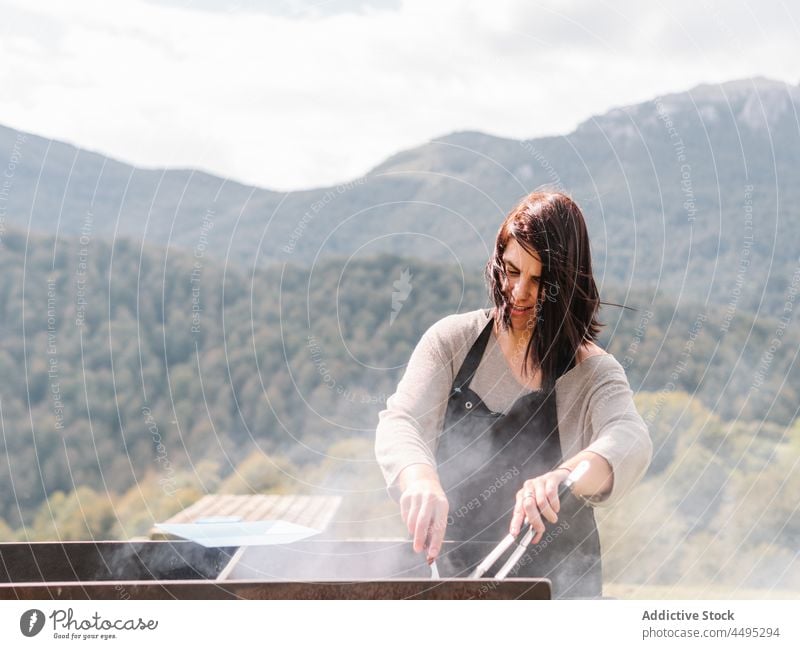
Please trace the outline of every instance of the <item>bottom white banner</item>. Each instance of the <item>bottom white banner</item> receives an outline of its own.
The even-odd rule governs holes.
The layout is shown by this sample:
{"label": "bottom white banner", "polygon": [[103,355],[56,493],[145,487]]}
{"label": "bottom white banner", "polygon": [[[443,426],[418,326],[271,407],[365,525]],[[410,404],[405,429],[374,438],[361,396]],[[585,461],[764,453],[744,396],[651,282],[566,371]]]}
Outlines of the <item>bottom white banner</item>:
{"label": "bottom white banner", "polygon": [[0,634],[4,647],[53,646],[163,647],[189,642],[229,648],[233,643],[263,646],[304,647],[342,642],[348,647],[405,647],[435,643],[462,643],[466,647],[491,647],[505,644],[554,642],[558,647],[597,646],[597,642],[639,645],[721,646],[725,643],[747,647],[799,647],[797,601],[516,601],[494,602],[421,601],[128,601],[0,601]]}

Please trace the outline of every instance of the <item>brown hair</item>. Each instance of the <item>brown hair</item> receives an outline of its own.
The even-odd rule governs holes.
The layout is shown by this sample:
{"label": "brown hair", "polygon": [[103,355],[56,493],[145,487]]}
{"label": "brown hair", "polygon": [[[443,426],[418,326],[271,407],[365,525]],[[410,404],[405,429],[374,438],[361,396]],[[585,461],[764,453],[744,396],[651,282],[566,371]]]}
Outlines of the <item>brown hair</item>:
{"label": "brown hair", "polygon": [[494,317],[506,331],[511,325],[510,308],[506,294],[508,280],[502,256],[512,236],[527,252],[539,256],[542,264],[542,275],[537,298],[537,320],[526,349],[523,373],[541,367],[543,384],[554,384],[559,377],[574,366],[576,353],[584,342],[595,341],[602,325],[596,317],[601,302],[593,274],[588,234],[583,214],[575,202],[561,192],[533,192],[524,198],[511,211],[501,225],[497,235],[494,253],[488,262],[485,271],[490,297],[495,306]]}

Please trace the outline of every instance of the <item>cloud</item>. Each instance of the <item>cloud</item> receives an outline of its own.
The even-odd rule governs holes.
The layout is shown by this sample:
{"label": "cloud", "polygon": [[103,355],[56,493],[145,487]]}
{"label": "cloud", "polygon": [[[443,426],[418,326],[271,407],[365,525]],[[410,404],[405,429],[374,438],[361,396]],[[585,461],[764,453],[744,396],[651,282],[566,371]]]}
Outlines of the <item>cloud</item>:
{"label": "cloud", "polygon": [[567,132],[590,115],[707,81],[716,82],[759,74],[792,81],[798,10],[778,2],[757,4],[682,1],[661,5],[628,1],[611,5],[588,1],[527,3],[522,0],[372,2],[364,0],[268,3],[163,0],[117,2],[113,13],[99,0],[28,3],[20,1],[0,3],[2,73],[0,123],[72,142],[142,166],[195,167],[269,188],[290,189],[332,184],[358,176],[393,153],[455,130],[472,129],[518,138]]}
{"label": "cloud", "polygon": [[399,0],[213,0],[145,0],[153,4],[184,9],[224,13],[261,13],[292,18],[316,18],[339,14],[352,13],[359,14],[377,10],[398,10],[402,4]]}

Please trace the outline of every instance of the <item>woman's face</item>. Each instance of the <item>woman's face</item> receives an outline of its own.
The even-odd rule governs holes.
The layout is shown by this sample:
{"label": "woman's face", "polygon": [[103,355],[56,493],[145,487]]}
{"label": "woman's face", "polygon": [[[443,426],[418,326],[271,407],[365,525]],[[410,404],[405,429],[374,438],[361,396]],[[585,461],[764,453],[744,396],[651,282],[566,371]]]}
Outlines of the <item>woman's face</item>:
{"label": "woman's face", "polygon": [[531,255],[511,236],[503,255],[503,263],[508,281],[505,293],[509,306],[512,326],[516,330],[531,329],[535,326],[537,301],[541,279],[542,263],[538,255]]}

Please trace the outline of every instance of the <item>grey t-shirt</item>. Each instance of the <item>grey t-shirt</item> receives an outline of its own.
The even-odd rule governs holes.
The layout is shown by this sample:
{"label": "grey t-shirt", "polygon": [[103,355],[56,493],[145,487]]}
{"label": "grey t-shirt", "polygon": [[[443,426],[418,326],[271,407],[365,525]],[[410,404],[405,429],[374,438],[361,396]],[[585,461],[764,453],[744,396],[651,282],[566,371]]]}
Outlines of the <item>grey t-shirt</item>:
{"label": "grey t-shirt", "polygon": [[[387,400],[386,409],[380,412],[376,435],[376,456],[388,485],[392,487],[402,469],[412,464],[422,463],[435,467],[436,441],[443,426],[447,403],[452,383],[468,352],[490,318],[484,309],[447,316],[428,329],[414,350],[396,392]],[[559,378],[556,384],[556,399],[562,455],[566,460],[582,450],[593,451],[608,460],[615,475],[612,490],[605,499],[589,501],[596,505],[613,505],[644,475],[652,455],[652,445],[647,429],[633,402],[632,393],[623,368],[610,353],[589,357]],[[493,333],[470,386],[482,399],[488,408],[496,412],[506,412],[517,399],[532,390],[517,381]]]}

